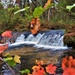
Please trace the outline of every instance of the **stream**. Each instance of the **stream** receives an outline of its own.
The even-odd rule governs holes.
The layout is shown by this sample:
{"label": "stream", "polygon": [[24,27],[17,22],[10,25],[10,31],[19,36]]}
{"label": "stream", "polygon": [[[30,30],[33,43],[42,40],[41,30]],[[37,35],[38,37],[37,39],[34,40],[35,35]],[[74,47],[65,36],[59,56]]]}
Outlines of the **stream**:
{"label": "stream", "polygon": [[[12,56],[16,54],[20,55],[21,57],[21,64],[17,64],[16,67],[18,70],[26,69],[27,68],[31,69],[34,64],[35,66],[35,61],[36,59],[40,59],[46,62],[44,63],[47,64],[52,63],[57,65],[58,67],[57,72],[58,74],[56,75],[61,75],[62,71],[62,70],[59,63],[61,61],[58,61],[58,59],[63,53],[65,51],[69,49],[66,45],[65,47],[63,41],[64,34],[64,30],[49,30],[51,31],[40,32],[36,35],[35,36],[28,32],[24,32],[19,35],[16,39],[14,43],[10,44],[9,40],[7,43],[9,44],[9,46],[8,50],[5,51],[4,53],[5,53],[9,52]],[[9,69],[5,64],[3,64],[1,65],[0,63],[0,75],[13,75]],[[21,75],[21,74],[17,72],[14,70],[16,74],[17,75]]]}

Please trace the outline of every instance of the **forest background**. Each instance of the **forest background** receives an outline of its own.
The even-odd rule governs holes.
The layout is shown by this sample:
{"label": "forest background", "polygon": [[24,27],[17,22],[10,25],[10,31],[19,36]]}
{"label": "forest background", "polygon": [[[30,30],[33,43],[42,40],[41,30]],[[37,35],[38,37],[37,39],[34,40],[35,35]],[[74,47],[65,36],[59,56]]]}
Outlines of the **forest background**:
{"label": "forest background", "polygon": [[[32,1],[31,4],[29,0],[16,0],[16,2],[13,6],[12,2],[11,4],[12,0],[9,0],[9,4],[7,1],[7,8],[2,7],[4,6],[1,2],[0,5],[0,33],[4,32],[5,30],[9,30],[16,31],[14,30],[19,31],[29,31],[29,28],[28,27],[30,22],[33,17],[33,13],[35,9],[36,8],[40,6],[44,7],[44,6],[47,1],[48,0],[30,0]],[[72,8],[71,12],[70,10],[69,12],[67,8],[66,10],[66,6],[71,5],[73,5],[75,2],[74,0],[53,0],[53,3],[55,3],[54,6],[53,6],[45,11],[40,17],[41,21],[41,30],[45,30],[56,29],[66,29],[67,31],[73,27],[75,26],[74,23],[75,25],[75,15],[74,11],[75,13],[75,8]],[[14,12],[15,12],[20,9],[24,8],[26,7],[30,7],[28,10],[21,12],[15,15],[14,16]]]}

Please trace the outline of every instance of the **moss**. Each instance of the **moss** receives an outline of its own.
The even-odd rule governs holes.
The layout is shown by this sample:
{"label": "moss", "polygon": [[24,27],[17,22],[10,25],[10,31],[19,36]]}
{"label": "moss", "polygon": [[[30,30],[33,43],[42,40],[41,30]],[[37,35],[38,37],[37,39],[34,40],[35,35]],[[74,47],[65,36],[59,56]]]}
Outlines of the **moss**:
{"label": "moss", "polygon": [[70,47],[75,48],[75,32],[71,32],[66,34],[65,34],[64,38],[63,41],[64,39],[64,44]]}

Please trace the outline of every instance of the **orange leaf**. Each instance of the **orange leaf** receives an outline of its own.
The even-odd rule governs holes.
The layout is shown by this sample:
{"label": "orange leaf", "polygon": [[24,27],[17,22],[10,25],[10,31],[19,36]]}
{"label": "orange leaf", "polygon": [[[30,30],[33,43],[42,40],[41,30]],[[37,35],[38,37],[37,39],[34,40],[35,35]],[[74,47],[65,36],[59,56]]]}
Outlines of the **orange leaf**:
{"label": "orange leaf", "polygon": [[43,67],[39,65],[40,66],[34,66],[33,70],[32,75],[44,75],[45,73],[44,68]]}
{"label": "orange leaf", "polygon": [[40,60],[36,60],[36,64],[39,65],[43,65],[44,63],[44,61]]}
{"label": "orange leaf", "polygon": [[30,30],[33,35],[36,34],[37,34],[37,33],[40,29],[40,22],[39,18],[33,18],[30,24]]}
{"label": "orange leaf", "polygon": [[12,38],[12,31],[8,31],[10,30],[4,32],[0,35],[4,37]]}
{"label": "orange leaf", "polygon": [[56,69],[57,67],[51,64],[50,63],[47,67],[46,65],[46,72],[50,74],[55,74]]}
{"label": "orange leaf", "polygon": [[63,73],[62,75],[75,75],[75,68],[67,68]]}
{"label": "orange leaf", "polygon": [[45,5],[44,8],[46,8],[52,1],[53,0],[48,0]]}
{"label": "orange leaf", "polygon": [[8,45],[4,45],[2,46],[1,44],[0,49],[0,55],[3,51],[4,53],[4,50],[8,49]]}

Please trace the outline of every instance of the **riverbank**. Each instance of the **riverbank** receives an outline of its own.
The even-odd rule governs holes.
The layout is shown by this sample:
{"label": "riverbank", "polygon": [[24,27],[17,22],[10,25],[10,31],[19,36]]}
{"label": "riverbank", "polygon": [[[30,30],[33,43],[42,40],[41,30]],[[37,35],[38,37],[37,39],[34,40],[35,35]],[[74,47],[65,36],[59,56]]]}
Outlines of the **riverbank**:
{"label": "riverbank", "polygon": [[39,49],[32,47],[22,47],[24,48],[19,48],[8,50],[7,49],[4,53],[3,51],[3,55],[2,53],[3,56],[8,53],[12,56],[16,55],[20,55],[22,59],[22,65],[26,66],[23,68],[28,68],[33,66],[34,64],[35,66],[35,60],[41,60],[45,63],[42,64],[46,65],[50,63],[54,64],[58,64],[59,62],[58,58],[61,57],[62,53],[63,55],[63,52],[67,51],[65,50],[53,51],[49,50],[45,50]]}

